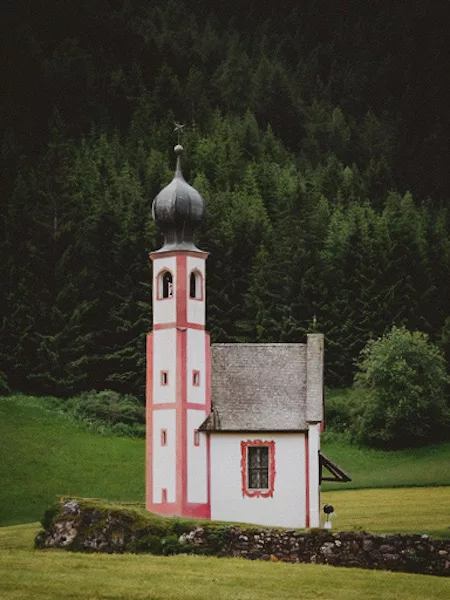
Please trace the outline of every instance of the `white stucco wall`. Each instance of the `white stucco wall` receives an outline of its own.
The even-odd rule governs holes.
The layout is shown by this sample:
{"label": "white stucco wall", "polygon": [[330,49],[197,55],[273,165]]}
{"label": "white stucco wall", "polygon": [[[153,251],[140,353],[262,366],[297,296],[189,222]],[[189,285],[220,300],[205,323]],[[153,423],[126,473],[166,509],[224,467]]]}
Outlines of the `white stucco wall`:
{"label": "white stucco wall", "polygon": [[[175,322],[176,318],[176,257],[171,257],[153,258],[153,324]],[[167,269],[171,271],[173,279],[173,294],[172,298],[157,300],[157,276],[163,269]]]}
{"label": "white stucco wall", "polygon": [[[153,404],[172,402],[175,402],[176,398],[176,329],[168,329],[154,330],[153,335]],[[168,371],[168,384],[163,386],[161,384],[161,371]]]}
{"label": "white stucco wall", "polygon": [[194,430],[198,429],[205,418],[205,412],[200,410],[193,410],[189,409],[187,412],[187,420],[186,424],[187,430],[187,434],[186,438],[187,442],[187,501],[190,503],[207,503],[207,451],[206,442],[207,444],[206,434],[199,432],[199,446],[194,446]]}
{"label": "white stucco wall", "polygon": [[320,499],[319,476],[319,461],[320,439],[320,424],[309,424],[309,469],[310,491],[309,497],[310,501],[310,528],[320,527]]}
{"label": "white stucco wall", "polygon": [[[205,330],[187,329],[187,401],[190,402],[205,404],[206,363],[205,360]],[[193,371],[197,369],[200,373],[200,382],[199,386],[193,386]]]}
{"label": "white stucco wall", "polygon": [[[175,502],[176,496],[176,411],[172,409],[153,410],[152,464],[153,472],[153,480],[152,484],[153,490],[153,502],[158,503],[162,502],[162,488],[167,489],[167,502]],[[161,446],[161,432],[164,428],[167,433],[167,446]]]}
{"label": "white stucco wall", "polygon": [[[305,471],[305,434],[281,434],[271,435],[260,434],[244,435],[240,433],[218,433],[211,435],[211,519],[245,522],[271,526],[295,527],[300,528],[305,527],[306,510]],[[273,497],[265,498],[252,498],[242,495],[241,474],[241,441],[254,440],[258,439],[265,441],[275,441],[275,467],[276,471]]]}
{"label": "white stucco wall", "polygon": [[[205,323],[205,311],[206,301],[205,296],[206,292],[205,285],[205,259],[188,256],[187,259],[187,284],[186,289],[188,290],[187,313],[187,318],[188,322],[204,325]],[[190,282],[190,275],[193,269],[198,269],[202,276],[203,296],[203,300],[193,299],[189,298]]]}

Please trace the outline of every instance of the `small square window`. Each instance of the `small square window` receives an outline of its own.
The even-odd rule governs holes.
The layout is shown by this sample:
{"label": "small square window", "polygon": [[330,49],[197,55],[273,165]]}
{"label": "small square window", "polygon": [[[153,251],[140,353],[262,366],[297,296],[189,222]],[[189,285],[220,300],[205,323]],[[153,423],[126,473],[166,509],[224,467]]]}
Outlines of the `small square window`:
{"label": "small square window", "polygon": [[167,431],[166,429],[162,429],[161,432],[161,439],[160,437],[161,442],[161,446],[166,446],[167,444]]}
{"label": "small square window", "polygon": [[192,382],[193,386],[197,386],[196,387],[200,386],[200,371],[196,370],[194,370],[193,373]]}
{"label": "small square window", "polygon": [[197,428],[196,430],[195,428],[194,433],[194,446],[200,446],[200,434]]}
{"label": "small square window", "polygon": [[161,376],[161,386],[165,386],[168,385],[168,371],[161,371],[160,378]]}

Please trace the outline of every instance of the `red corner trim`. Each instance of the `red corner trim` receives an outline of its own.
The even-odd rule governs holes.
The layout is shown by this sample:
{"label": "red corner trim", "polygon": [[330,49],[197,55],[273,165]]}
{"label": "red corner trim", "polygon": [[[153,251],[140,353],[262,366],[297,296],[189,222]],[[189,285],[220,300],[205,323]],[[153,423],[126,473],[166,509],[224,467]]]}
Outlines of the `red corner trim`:
{"label": "red corner trim", "polygon": [[207,259],[209,252],[199,251],[175,250],[167,251],[159,252],[161,251],[153,252],[149,252],[149,258],[152,260],[163,257],[167,257],[180,256],[181,253],[184,256],[191,256],[191,257]]}
{"label": "red corner trim", "polygon": [[176,321],[178,327],[187,327],[187,296],[188,292],[187,285],[187,257],[184,255],[177,255],[176,262],[176,275],[177,279],[176,288]]}
{"label": "red corner trim", "polygon": [[153,432],[152,412],[153,392],[153,336],[151,332],[147,337],[146,344],[147,355],[146,374],[146,452],[146,500],[147,510],[153,499],[152,488],[152,454]]}
{"label": "red corner trim", "polygon": [[[246,441],[241,441],[241,470],[242,492],[243,496],[254,497],[260,497],[264,498],[273,497],[276,471],[275,466],[275,441],[251,440]],[[267,446],[269,449],[269,488],[266,490],[252,489],[248,488],[247,471],[247,448],[257,446]]]}
{"label": "red corner trim", "polygon": [[309,461],[309,443],[308,432],[305,432],[305,503],[306,507],[305,516],[305,527],[308,528],[310,527],[310,484]]}
{"label": "red corner trim", "polygon": [[[176,322],[171,322],[167,323],[155,323],[153,326],[153,330],[155,330],[170,329],[178,327]],[[203,330],[204,330],[206,325],[197,323],[187,322],[186,327],[190,329]]]}

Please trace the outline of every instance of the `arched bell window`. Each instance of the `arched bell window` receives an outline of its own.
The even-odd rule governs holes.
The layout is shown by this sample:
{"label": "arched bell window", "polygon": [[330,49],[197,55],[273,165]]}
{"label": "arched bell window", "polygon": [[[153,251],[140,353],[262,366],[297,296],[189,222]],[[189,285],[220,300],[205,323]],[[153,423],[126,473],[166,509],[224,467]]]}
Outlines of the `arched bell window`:
{"label": "arched bell window", "polygon": [[172,273],[168,270],[165,269],[159,273],[157,280],[157,300],[172,298],[173,294],[173,280]]}
{"label": "arched bell window", "polygon": [[201,273],[196,269],[190,273],[189,286],[190,292],[189,294],[192,299],[203,300],[203,282]]}

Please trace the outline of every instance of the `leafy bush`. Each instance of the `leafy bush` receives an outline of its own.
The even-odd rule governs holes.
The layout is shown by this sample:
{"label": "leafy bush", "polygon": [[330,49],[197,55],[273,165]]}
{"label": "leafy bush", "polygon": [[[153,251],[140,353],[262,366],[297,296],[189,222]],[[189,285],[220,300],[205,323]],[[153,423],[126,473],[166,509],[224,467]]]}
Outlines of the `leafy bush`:
{"label": "leafy bush", "polygon": [[97,391],[91,390],[73,398],[64,403],[63,407],[77,418],[94,425],[108,433],[129,437],[145,437],[145,408],[133,395],[122,395],[117,392],[110,390]]}
{"label": "leafy bush", "polygon": [[418,331],[411,332],[404,328],[394,327],[389,333],[376,341],[371,340],[362,351],[355,380],[355,386],[365,388],[368,393],[362,404],[357,430],[359,439],[371,445],[389,448],[396,448],[418,445],[435,440],[442,436],[449,421],[449,415],[445,400],[444,391],[448,381],[444,358],[438,347],[429,342],[427,335]]}
{"label": "leafy bush", "polygon": [[331,432],[348,433],[351,426],[354,421],[364,395],[361,390],[349,389],[340,389],[327,391],[325,405],[325,427],[327,432]]}

